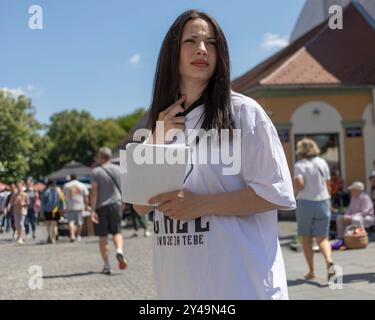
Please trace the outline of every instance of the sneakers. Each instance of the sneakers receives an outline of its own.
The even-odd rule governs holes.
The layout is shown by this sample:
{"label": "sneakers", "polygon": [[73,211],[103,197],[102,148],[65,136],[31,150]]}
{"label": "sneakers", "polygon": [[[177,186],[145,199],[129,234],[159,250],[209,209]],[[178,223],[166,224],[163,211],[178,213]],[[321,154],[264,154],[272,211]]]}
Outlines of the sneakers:
{"label": "sneakers", "polygon": [[152,235],[150,231],[146,230],[144,234],[145,237],[150,237]]}
{"label": "sneakers", "polygon": [[77,241],[80,242],[81,240],[81,236],[77,236]]}
{"label": "sneakers", "polygon": [[112,274],[113,271],[112,270],[110,267],[105,267],[107,266],[103,267],[102,271],[100,272],[103,274],[108,275]]}
{"label": "sneakers", "polygon": [[18,240],[17,239],[17,244],[23,245],[22,244],[24,243],[22,239],[22,238]]}
{"label": "sneakers", "polygon": [[126,269],[127,265],[127,263],[123,255],[124,254],[118,253],[116,254],[116,258],[118,261],[119,265],[119,269],[123,270]]}

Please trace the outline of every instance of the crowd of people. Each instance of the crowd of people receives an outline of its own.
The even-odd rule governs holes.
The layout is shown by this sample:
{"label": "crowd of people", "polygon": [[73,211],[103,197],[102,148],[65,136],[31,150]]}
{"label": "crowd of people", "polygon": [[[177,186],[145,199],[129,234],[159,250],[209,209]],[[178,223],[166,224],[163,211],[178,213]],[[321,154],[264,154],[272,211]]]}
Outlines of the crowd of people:
{"label": "crowd of people", "polygon": [[[313,240],[317,242],[318,246],[326,261],[328,273],[328,279],[334,275],[330,238],[330,226],[332,222],[332,209],[338,209],[335,221],[336,229],[336,239],[343,239],[345,234],[345,227],[352,225],[365,229],[369,228],[375,224],[374,213],[374,198],[371,198],[365,191],[364,183],[360,181],[353,182],[348,188],[350,194],[344,189],[344,181],[337,172],[330,173],[329,165],[324,159],[320,157],[320,149],[314,140],[306,138],[298,142],[296,153],[299,160],[295,163],[294,170],[294,185],[297,202],[297,208],[296,213],[298,229],[298,235],[302,237],[303,241],[303,248],[309,271],[305,276],[306,281],[315,278],[315,267],[313,257],[314,252],[313,247]],[[374,169],[370,177],[372,185],[371,193],[374,197],[375,181],[375,160],[374,162]]]}
{"label": "crowd of people", "polygon": [[33,240],[37,236],[35,235],[37,221],[41,207],[39,192],[35,189],[32,181],[28,180],[26,184],[22,181],[20,181],[16,184],[11,184],[9,189],[4,189],[0,194],[0,233],[13,231],[13,236],[18,244],[22,244],[25,238],[27,239],[31,236],[30,232],[31,230]]}
{"label": "crowd of people", "polygon": [[47,231],[47,244],[54,244],[57,240],[59,233],[58,227],[63,224],[68,225],[70,242],[81,241],[84,220],[84,216],[91,216],[94,223],[95,235],[99,236],[99,247],[104,263],[102,273],[111,275],[112,271],[109,261],[108,235],[112,234],[116,252],[116,256],[120,269],[125,269],[127,265],[123,252],[122,222],[125,216],[132,219],[134,231],[133,237],[138,236],[138,224],[143,228],[145,237],[149,237],[151,233],[148,229],[148,222],[144,217],[140,217],[130,204],[123,205],[121,200],[120,177],[119,167],[111,163],[111,152],[109,148],[104,147],[99,150],[96,160],[98,165],[93,171],[91,196],[87,185],[79,181],[75,173],[70,174],[70,180],[60,187],[54,180],[49,178],[44,189],[40,192],[36,189],[32,180],[20,181],[11,185],[0,192],[0,233],[13,231],[13,238],[20,246],[28,239],[36,239],[36,228],[40,221],[43,220]]}

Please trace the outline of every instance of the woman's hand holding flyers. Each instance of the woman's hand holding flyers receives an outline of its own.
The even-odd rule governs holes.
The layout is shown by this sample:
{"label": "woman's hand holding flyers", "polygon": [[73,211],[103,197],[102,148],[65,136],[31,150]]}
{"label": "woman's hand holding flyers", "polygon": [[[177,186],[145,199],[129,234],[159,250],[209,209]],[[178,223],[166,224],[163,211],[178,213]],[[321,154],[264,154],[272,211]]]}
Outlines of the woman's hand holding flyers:
{"label": "woman's hand holding flyers", "polygon": [[172,219],[179,220],[189,221],[205,215],[207,213],[205,209],[207,201],[205,196],[203,195],[196,194],[187,189],[183,189],[183,190],[165,193],[152,197],[149,201],[150,205],[160,203],[157,208],[166,216]]}

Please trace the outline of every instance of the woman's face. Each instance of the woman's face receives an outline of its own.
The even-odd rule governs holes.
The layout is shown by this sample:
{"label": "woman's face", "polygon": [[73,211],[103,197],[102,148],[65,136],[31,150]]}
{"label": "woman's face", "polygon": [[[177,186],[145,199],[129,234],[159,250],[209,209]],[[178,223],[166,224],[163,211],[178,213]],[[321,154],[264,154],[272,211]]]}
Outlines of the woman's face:
{"label": "woman's face", "polygon": [[362,191],[354,189],[351,189],[351,193],[352,197],[356,198],[359,197]]}
{"label": "woman's face", "polygon": [[208,82],[214,73],[216,68],[217,59],[216,42],[213,28],[211,24],[202,19],[195,19],[187,22],[184,27],[181,40],[179,71],[183,81],[191,81]]}

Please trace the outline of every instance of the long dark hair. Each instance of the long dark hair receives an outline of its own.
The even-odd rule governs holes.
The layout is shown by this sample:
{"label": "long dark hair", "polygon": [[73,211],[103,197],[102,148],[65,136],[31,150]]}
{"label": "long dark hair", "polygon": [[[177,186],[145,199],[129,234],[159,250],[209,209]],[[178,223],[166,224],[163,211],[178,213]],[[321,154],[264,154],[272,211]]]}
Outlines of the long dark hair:
{"label": "long dark hair", "polygon": [[230,104],[230,70],[229,53],[226,39],[224,34],[217,22],[210,16],[206,13],[195,10],[188,10],[181,14],[175,21],[167,33],[164,39],[160,50],[155,74],[153,90],[153,96],[148,118],[147,127],[154,132],[159,113],[164,110],[176,101],[179,93],[179,85],[180,75],[179,68],[181,39],[184,26],[189,21],[195,19],[202,19],[213,26],[216,39],[217,59],[216,69],[207,86],[204,93],[204,104],[205,106],[203,123],[201,128],[206,130],[213,129],[217,129],[220,133],[220,129],[229,129],[232,135],[234,124]]}

